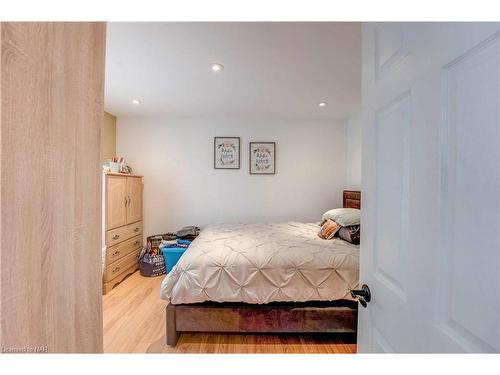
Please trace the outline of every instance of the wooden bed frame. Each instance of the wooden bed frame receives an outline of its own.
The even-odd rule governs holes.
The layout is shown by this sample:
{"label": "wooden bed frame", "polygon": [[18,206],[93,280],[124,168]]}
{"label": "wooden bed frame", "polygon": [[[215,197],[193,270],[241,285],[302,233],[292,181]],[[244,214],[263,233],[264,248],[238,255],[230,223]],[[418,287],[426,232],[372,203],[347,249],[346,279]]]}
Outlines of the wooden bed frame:
{"label": "wooden bed frame", "polygon": [[[261,305],[241,303],[224,303],[210,302],[174,305],[169,303],[166,308],[166,344],[175,346],[181,332],[216,332],[239,333],[328,333],[332,332],[341,333],[355,333],[357,329],[357,302],[348,300],[338,300],[329,302],[277,303],[272,303]],[[349,208],[361,208],[361,191],[347,191],[343,191],[343,206]]]}

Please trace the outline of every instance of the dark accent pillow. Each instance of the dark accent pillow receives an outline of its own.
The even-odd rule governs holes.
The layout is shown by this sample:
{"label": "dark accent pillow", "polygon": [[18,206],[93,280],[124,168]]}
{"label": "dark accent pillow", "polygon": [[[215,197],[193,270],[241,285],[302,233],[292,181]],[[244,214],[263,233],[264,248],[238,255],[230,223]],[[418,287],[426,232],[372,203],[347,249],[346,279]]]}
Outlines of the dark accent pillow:
{"label": "dark accent pillow", "polygon": [[360,242],[360,225],[356,225],[352,226],[349,226],[340,228],[338,232],[338,236],[342,239],[350,243],[358,245]]}

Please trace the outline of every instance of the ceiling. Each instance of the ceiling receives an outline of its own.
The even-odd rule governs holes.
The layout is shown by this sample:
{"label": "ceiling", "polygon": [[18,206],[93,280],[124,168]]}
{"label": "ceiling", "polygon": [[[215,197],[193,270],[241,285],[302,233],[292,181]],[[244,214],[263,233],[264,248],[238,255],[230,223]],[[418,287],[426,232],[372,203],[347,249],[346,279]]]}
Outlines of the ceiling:
{"label": "ceiling", "polygon": [[[361,36],[360,23],[177,23],[173,22],[155,23],[121,23],[109,22],[107,30],[106,71],[105,88],[105,109],[116,116],[228,116],[277,117],[303,119],[334,119],[345,118],[359,110],[361,99]],[[211,63],[221,63],[225,69],[217,74],[211,70]],[[329,102],[325,107],[318,107],[321,101]],[[131,103],[135,99],[142,101],[139,105]]]}

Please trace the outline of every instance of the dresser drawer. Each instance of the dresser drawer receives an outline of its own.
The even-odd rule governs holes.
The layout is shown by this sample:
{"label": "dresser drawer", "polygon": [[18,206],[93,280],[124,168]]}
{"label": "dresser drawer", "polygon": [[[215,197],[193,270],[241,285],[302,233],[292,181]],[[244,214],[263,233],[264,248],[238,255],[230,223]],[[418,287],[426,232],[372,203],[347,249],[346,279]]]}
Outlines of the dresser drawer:
{"label": "dresser drawer", "polygon": [[106,246],[112,246],[116,244],[120,243],[137,235],[142,233],[142,222],[137,222],[111,230],[106,232]]}
{"label": "dresser drawer", "polygon": [[134,250],[129,254],[122,258],[106,266],[105,272],[104,281],[107,282],[118,276],[122,273],[127,270],[131,267],[138,263],[140,252],[140,248]]}
{"label": "dresser drawer", "polygon": [[142,248],[143,241],[142,234],[129,239],[124,241],[116,245],[106,248],[106,266],[122,258],[130,253],[134,250],[138,248]]}

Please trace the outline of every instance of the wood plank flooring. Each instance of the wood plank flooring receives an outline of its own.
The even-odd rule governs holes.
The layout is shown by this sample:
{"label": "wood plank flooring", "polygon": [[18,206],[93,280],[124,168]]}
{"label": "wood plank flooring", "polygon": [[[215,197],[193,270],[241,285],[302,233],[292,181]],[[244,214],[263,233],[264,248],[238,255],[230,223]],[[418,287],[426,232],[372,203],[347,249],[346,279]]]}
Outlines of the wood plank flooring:
{"label": "wood plank flooring", "polygon": [[354,335],[331,334],[317,334],[313,335],[299,334],[231,334],[203,333],[182,333],[176,348],[165,345],[165,301],[161,300],[159,296],[160,285],[164,277],[147,278],[140,276],[139,272],[135,272],[103,297],[104,315],[104,353],[266,353],[305,353],[309,354],[318,353],[356,353],[355,339]]}

